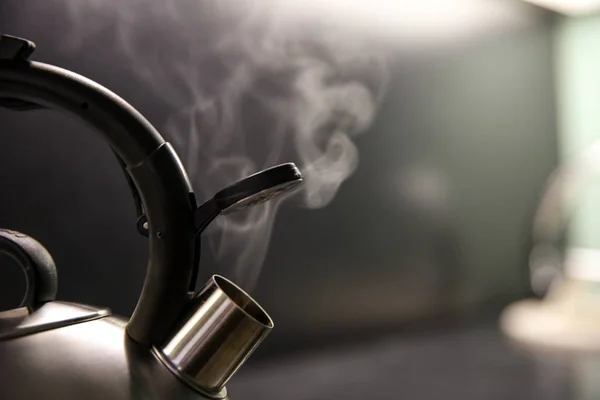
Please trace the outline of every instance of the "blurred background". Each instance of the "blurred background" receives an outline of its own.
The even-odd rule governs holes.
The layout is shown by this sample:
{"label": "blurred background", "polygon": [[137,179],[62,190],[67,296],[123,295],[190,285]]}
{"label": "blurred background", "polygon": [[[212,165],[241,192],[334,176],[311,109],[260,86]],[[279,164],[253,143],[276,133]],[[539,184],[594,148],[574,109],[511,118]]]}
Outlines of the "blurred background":
{"label": "blurred background", "polygon": [[[28,2],[5,0],[0,3],[0,32],[30,39],[38,45],[33,59],[73,70],[113,90],[142,112],[177,149],[201,201],[243,176],[281,162],[295,161],[307,179],[303,191],[277,204],[266,204],[239,216],[219,219],[204,237],[199,287],[214,272],[228,277],[250,292],[272,316],[277,327],[228,386],[233,399],[287,400],[436,398],[489,399],[600,399],[600,289],[600,191],[593,182],[600,163],[600,74],[600,0],[311,1],[97,0]],[[130,193],[114,156],[98,134],[64,115],[43,111],[21,113],[0,109],[3,142],[0,148],[0,226],[28,233],[49,248],[59,269],[59,299],[108,307],[127,318],[135,306],[145,272],[147,242],[135,230],[136,215]],[[1,257],[0,310],[17,307],[25,287],[18,266]]]}

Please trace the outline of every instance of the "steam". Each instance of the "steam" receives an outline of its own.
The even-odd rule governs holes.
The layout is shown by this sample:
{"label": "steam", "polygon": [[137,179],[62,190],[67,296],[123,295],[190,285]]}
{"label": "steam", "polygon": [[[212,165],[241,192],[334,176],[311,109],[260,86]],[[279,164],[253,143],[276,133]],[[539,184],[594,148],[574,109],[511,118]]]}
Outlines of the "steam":
{"label": "steam", "polygon": [[[207,199],[223,187],[257,171],[284,162],[295,161],[306,179],[302,191],[292,197],[297,204],[310,208],[322,208],[332,201],[343,182],[353,174],[359,162],[358,151],[352,139],[370,126],[384,94],[387,81],[386,64],[381,51],[369,43],[340,28],[301,18],[286,8],[285,1],[198,1],[167,0],[155,1],[89,0],[64,1],[74,30],[67,45],[71,49],[77,48],[95,35],[114,36],[116,48],[137,73],[173,111],[161,131],[180,154],[201,201]],[[282,202],[275,200],[239,213],[217,219],[208,232],[211,246],[221,266],[232,279],[250,290],[255,284],[267,251],[276,214]]]}

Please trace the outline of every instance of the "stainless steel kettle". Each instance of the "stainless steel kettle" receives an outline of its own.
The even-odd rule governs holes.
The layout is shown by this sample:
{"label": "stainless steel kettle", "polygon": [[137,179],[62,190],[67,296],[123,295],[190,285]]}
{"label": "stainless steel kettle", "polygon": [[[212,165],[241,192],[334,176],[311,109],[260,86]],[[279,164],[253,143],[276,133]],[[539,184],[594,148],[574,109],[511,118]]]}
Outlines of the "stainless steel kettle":
{"label": "stainless steel kettle", "polygon": [[57,273],[52,257],[40,243],[20,232],[0,229],[0,251],[11,256],[23,267],[27,280],[27,291],[21,307],[0,313],[0,399],[184,399],[227,398],[226,383],[256,348],[274,326],[270,317],[250,296],[228,279],[215,274],[199,292],[195,288],[200,249],[199,234],[221,213],[237,211],[268,200],[298,187],[302,181],[302,175],[293,163],[278,165],[257,173],[222,190],[199,207],[185,171],[175,151],[143,116],[117,95],[91,80],[61,68],[28,60],[36,46],[31,41],[3,34],[0,38],[0,106],[22,111],[40,108],[55,109],[74,115],[100,132],[116,155],[131,189],[138,211],[137,230],[149,240],[149,259],[145,281],[137,306],[129,320],[112,315],[110,310],[79,304],[56,301]]}

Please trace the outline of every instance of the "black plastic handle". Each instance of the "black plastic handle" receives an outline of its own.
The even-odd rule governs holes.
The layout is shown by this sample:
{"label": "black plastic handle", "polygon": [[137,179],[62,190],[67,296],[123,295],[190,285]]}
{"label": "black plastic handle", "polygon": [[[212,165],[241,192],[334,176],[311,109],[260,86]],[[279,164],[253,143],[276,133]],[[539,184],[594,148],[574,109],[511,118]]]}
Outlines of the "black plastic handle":
{"label": "black plastic handle", "polygon": [[4,36],[0,38],[0,50],[8,43],[7,51],[0,52],[0,100],[29,109],[39,107],[62,111],[77,117],[98,131],[122,161],[139,194],[148,223],[149,251],[148,269],[140,298],[126,329],[129,336],[138,342],[146,345],[159,344],[188,301],[188,291],[192,284],[200,249],[193,223],[193,213],[197,206],[194,192],[181,162],[174,150],[139,112],[124,100],[101,85],[73,72],[51,65],[29,61],[23,56],[32,45],[22,39]]}
{"label": "black plastic handle", "polygon": [[22,268],[25,274],[27,287],[25,295],[20,306],[25,307],[32,311],[47,302],[55,300],[57,292],[57,272],[54,261],[50,254],[43,245],[34,239],[22,233],[16,231],[4,229],[0,229],[0,252],[12,257]]}

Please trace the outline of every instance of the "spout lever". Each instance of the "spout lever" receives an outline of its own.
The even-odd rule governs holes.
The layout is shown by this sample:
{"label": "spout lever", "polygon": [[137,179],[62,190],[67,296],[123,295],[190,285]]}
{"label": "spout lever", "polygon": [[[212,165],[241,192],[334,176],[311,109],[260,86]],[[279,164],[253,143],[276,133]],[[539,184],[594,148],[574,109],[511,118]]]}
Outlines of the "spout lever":
{"label": "spout lever", "polygon": [[196,229],[196,234],[200,234],[219,214],[240,211],[275,198],[285,193],[289,193],[303,182],[302,175],[294,163],[285,163],[261,171],[247,177],[221,190],[211,199],[194,211],[194,221]]}

